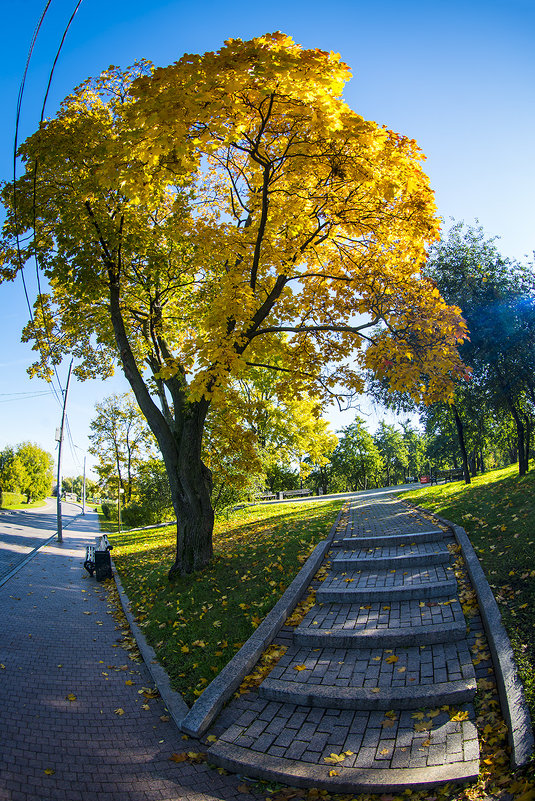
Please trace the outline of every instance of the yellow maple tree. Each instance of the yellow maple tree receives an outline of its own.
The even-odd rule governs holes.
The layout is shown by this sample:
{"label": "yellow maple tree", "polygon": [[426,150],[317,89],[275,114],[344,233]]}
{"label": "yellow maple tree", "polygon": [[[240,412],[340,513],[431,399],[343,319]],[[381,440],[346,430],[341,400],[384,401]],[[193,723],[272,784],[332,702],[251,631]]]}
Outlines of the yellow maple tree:
{"label": "yellow maple tree", "polygon": [[11,280],[24,263],[35,255],[48,280],[48,290],[39,297],[25,335],[40,353],[34,370],[44,375],[69,352],[76,358],[78,377],[107,376],[119,363],[158,442],[166,467],[178,521],[176,558],[169,575],[191,572],[205,565],[212,556],[211,473],[200,457],[204,425],[210,405],[224,404],[228,387],[252,368],[272,371],[280,397],[311,393],[323,401],[344,391],[361,392],[366,368],[388,377],[390,385],[427,402],[448,396],[462,367],[456,348],[467,332],[458,308],[446,305],[434,285],[420,274],[427,247],[439,234],[434,202],[416,142],[363,119],[346,105],[341,94],[351,72],[336,53],[304,49],[279,31],[247,41],[231,39],[217,52],[184,56],[172,66],[155,69],[145,61],[124,72],[114,67],[78,88],[19,150],[27,171],[1,193],[8,216],[1,247],[0,279]]}

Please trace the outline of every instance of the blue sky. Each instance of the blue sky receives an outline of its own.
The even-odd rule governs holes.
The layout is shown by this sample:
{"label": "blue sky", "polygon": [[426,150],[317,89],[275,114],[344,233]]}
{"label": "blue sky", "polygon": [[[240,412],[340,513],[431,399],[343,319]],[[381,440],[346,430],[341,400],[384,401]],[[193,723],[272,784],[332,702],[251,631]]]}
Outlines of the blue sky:
{"label": "blue sky", "polygon": [[[504,256],[532,261],[535,172],[532,135],[535,128],[535,3],[531,0],[471,2],[363,0],[271,0],[263,5],[244,2],[157,0],[141,3],[129,0],[84,0],[71,27],[57,65],[47,105],[47,115],[52,116],[64,96],[81,81],[113,64],[125,67],[142,56],[164,66],[185,53],[218,49],[226,38],[247,38],[280,29],[306,47],[338,51],[351,68],[354,75],[344,94],[349,105],[361,115],[416,139],[428,158],[424,165],[435,191],[440,216],[473,222],[477,217],[489,235],[500,236],[499,246]],[[46,392],[48,384],[26,376],[26,367],[32,360],[31,347],[20,343],[20,330],[29,317],[20,278],[14,285],[0,285],[0,447],[29,439],[54,453],[54,433],[60,419],[60,404],[52,394],[28,398],[8,393]],[[4,111],[0,137],[0,178],[11,179],[17,96],[33,32],[46,0],[2,0],[2,44],[3,62],[0,89]],[[27,79],[18,142],[35,130],[55,53],[77,0],[52,0],[34,52]],[[72,439],[80,450],[65,447],[65,475],[79,473],[95,402],[112,393],[126,390],[126,383],[120,376],[107,382],[72,382],[68,410]],[[336,427],[350,423],[351,416],[332,418]],[[35,281],[28,270],[29,293],[33,302]],[[68,364],[59,371],[64,385]]]}

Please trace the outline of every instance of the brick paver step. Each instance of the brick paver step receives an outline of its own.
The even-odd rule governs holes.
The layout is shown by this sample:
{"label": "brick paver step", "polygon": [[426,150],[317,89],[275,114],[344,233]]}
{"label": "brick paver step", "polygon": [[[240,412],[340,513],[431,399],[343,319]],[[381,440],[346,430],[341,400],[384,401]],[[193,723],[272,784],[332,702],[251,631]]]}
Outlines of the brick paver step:
{"label": "brick paver step", "polygon": [[340,792],[384,792],[478,777],[479,749],[472,704],[464,705],[460,715],[457,709],[442,710],[435,708],[417,712],[406,710],[383,711],[375,710],[324,709],[265,700],[251,695],[249,705],[208,751],[208,761],[238,773],[283,782],[292,786],[317,787]]}
{"label": "brick paver step", "polygon": [[333,709],[388,710],[414,709],[439,705],[459,705],[474,699],[477,687],[475,678],[468,680],[458,680],[427,685],[416,685],[409,687],[387,687],[375,693],[376,688],[315,685],[298,682],[289,683],[282,679],[266,678],[260,687],[260,694],[262,698],[296,704]]}
{"label": "brick paver step", "polygon": [[367,548],[343,550],[339,549],[332,553],[331,560],[331,566],[335,570],[364,568],[365,569],[375,569],[383,567],[390,568],[408,564],[414,566],[441,564],[450,563],[451,555],[444,542],[428,542],[405,545],[378,546]]}
{"label": "brick paver step", "polygon": [[357,648],[373,646],[378,647],[391,647],[399,645],[418,645],[454,641],[466,637],[466,623],[459,601],[450,595],[431,600],[395,600],[387,603],[376,601],[362,604],[328,603],[314,605],[294,631],[294,643],[315,647],[334,647]]}
{"label": "brick paver step", "polygon": [[459,704],[473,699],[476,689],[475,674],[467,642],[463,641],[425,646],[414,645],[409,647],[349,649],[330,647],[312,649],[297,645],[290,647],[260,686],[260,695],[274,700],[283,700],[298,704],[339,708],[368,709],[412,708],[428,705]]}
{"label": "brick paver step", "polygon": [[348,603],[361,599],[374,600],[412,598],[432,598],[448,594],[456,594],[457,584],[451,568],[443,565],[429,565],[387,570],[383,569],[373,570],[349,571],[345,574],[329,574],[317,590],[316,595],[317,602],[338,601]]}
{"label": "brick paver step", "polygon": [[444,538],[444,531],[437,529],[410,533],[403,533],[381,534],[370,536],[365,535],[353,536],[345,536],[335,541],[343,547],[348,548],[366,548],[378,546],[385,546],[402,544],[409,545],[413,543],[417,543],[439,541]]}

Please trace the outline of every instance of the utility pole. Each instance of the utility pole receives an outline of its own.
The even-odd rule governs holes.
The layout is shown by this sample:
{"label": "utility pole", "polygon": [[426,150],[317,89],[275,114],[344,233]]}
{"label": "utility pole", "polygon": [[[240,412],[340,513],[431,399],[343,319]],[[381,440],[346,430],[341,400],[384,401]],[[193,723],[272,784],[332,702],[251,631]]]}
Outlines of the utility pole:
{"label": "utility pole", "polygon": [[57,473],[57,542],[63,542],[62,531],[61,493],[61,485],[62,481],[61,472],[61,457],[66,411],[67,399],[71,375],[73,361],[72,359],[69,368],[66,387],[64,393],[64,400],[62,414],[61,426],[59,432],[58,462]]}
{"label": "utility pole", "polygon": [[84,462],[83,477],[82,500],[82,514],[85,515],[86,493],[86,457],[84,454]]}

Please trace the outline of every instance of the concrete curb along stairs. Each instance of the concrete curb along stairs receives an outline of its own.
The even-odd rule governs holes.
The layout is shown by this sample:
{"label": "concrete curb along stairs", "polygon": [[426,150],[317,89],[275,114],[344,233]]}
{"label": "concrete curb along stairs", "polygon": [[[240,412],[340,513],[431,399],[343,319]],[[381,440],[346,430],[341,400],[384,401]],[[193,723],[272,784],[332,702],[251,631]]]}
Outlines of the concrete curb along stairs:
{"label": "concrete curb along stairs", "polygon": [[[424,520],[404,515],[404,529],[354,537],[358,523],[354,504],[344,532],[337,532],[328,556],[330,565],[327,577],[316,589],[316,604],[294,631],[290,646],[257,691],[230,703],[236,707],[233,722],[208,751],[208,760],[237,773],[304,787],[320,787],[336,792],[385,792],[477,778],[479,770],[479,748],[472,700],[477,689],[467,638],[465,625],[447,545],[455,543],[453,536]],[[457,718],[449,711],[454,705]],[[384,500],[376,506],[387,507]]]}
{"label": "concrete curb along stairs", "polygon": [[[517,768],[526,765],[532,757],[535,746],[532,723],[525,699],[523,688],[518,676],[511,644],[502,622],[498,606],[473,547],[464,528],[444,518],[432,515],[437,521],[451,528],[461,549],[469,576],[477,595],[479,608],[493,660],[502,712],[508,728],[508,738],[511,749],[511,766]],[[420,511],[427,512],[415,506]]]}

